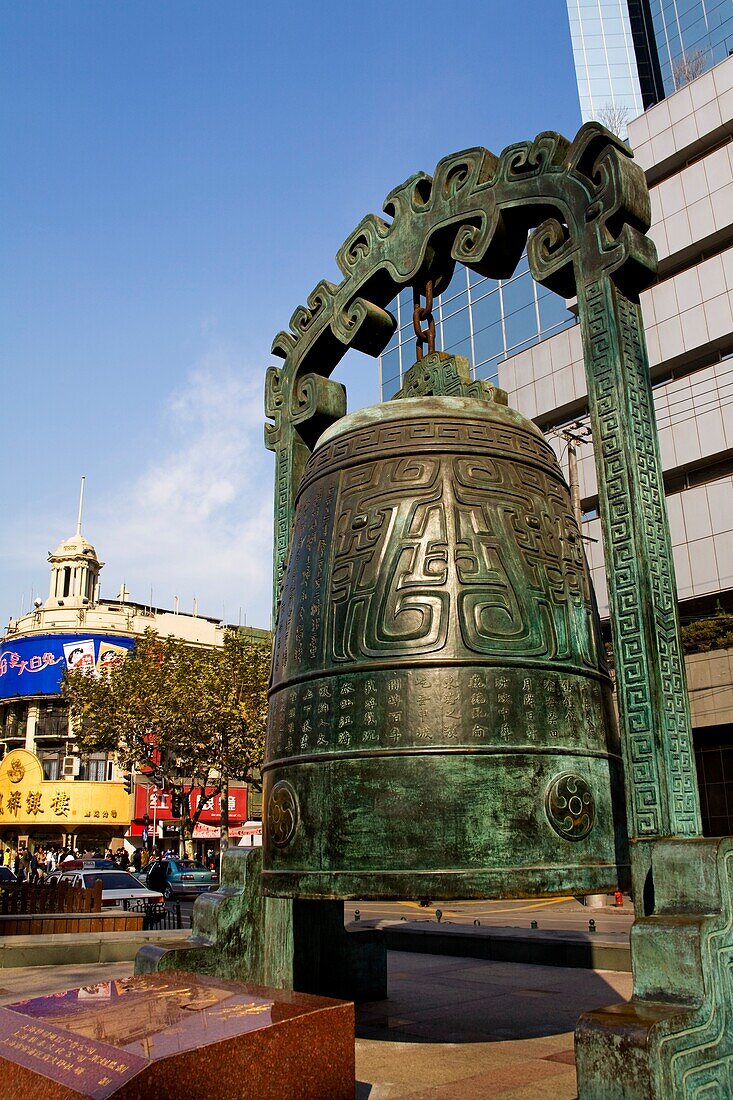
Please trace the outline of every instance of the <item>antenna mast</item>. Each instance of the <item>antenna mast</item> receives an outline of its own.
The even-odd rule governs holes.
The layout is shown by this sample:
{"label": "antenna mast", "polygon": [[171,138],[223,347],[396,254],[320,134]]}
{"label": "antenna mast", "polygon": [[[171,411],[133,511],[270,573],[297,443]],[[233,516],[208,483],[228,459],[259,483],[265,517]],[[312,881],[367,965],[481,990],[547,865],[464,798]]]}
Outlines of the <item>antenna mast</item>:
{"label": "antenna mast", "polygon": [[81,478],[79,502],[77,524],[77,528],[76,532],[77,536],[81,535],[83,507],[85,480],[84,474]]}

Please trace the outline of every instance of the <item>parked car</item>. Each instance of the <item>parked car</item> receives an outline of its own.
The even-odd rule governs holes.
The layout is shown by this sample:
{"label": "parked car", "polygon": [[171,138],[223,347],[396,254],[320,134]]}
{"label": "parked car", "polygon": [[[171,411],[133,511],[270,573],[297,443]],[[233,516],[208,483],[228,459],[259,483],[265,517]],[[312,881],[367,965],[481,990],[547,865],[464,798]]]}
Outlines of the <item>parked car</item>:
{"label": "parked car", "polygon": [[114,906],[130,900],[142,900],[150,903],[162,904],[163,900],[161,893],[151,890],[144,886],[131,874],[120,869],[114,870],[99,869],[101,870],[81,870],[63,871],[58,881],[65,882],[88,889],[93,887],[99,879],[102,883],[102,906]]}
{"label": "parked car", "polygon": [[101,859],[90,858],[83,860],[66,860],[57,866],[53,871],[46,874],[43,881],[45,885],[53,885],[57,883],[63,875],[71,871],[101,869],[111,870],[118,869],[116,864],[112,861]]}
{"label": "parked car", "polygon": [[119,869],[117,864],[113,861],[101,858],[90,857],[85,859],[73,860],[67,860],[60,864],[56,869],[57,872],[62,872],[74,870],[112,870]]}
{"label": "parked car", "polygon": [[0,884],[5,883],[12,883],[17,881],[16,877],[12,870],[8,867],[0,866]]}
{"label": "parked car", "polygon": [[165,860],[159,861],[165,869],[165,880],[154,862],[146,870],[146,883],[154,889],[161,889],[166,899],[187,896],[196,896],[218,886],[218,875],[202,864],[189,859],[173,857]]}
{"label": "parked car", "polygon": [[47,873],[43,881],[45,885],[54,885],[59,881],[63,874],[68,871],[68,863],[66,864],[62,864],[58,866],[51,872]]}

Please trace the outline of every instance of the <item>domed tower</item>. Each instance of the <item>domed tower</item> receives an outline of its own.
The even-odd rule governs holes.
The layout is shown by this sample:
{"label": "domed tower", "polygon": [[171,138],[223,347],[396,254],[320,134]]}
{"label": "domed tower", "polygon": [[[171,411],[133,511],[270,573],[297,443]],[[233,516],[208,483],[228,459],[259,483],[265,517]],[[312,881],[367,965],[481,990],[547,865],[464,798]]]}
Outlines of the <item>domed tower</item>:
{"label": "domed tower", "polygon": [[60,606],[78,607],[92,605],[98,601],[99,593],[99,575],[104,563],[99,560],[94,547],[81,533],[84,481],[82,477],[77,528],[75,534],[61,543],[48,557],[51,568],[49,595],[45,607]]}

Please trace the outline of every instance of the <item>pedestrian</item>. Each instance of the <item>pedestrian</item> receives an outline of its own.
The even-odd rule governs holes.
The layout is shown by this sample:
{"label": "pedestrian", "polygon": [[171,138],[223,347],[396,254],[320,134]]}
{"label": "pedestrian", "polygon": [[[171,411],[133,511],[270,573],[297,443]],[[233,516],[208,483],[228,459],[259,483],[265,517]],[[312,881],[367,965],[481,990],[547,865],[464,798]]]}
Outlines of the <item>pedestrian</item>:
{"label": "pedestrian", "polygon": [[19,857],[19,878],[23,881],[28,881],[30,876],[30,854],[27,848],[23,848]]}
{"label": "pedestrian", "polygon": [[147,848],[142,850],[141,863],[141,869],[146,868],[149,863],[151,858],[150,853]]}
{"label": "pedestrian", "polygon": [[133,867],[135,872],[138,873],[141,871],[142,863],[142,854],[140,848],[136,847],[133,854],[132,861]]}
{"label": "pedestrian", "polygon": [[129,867],[130,861],[128,853],[124,847],[118,850],[119,862],[120,868],[126,871]]}
{"label": "pedestrian", "polygon": [[146,882],[149,889],[163,892],[166,884],[167,863],[161,858],[159,853],[156,849],[153,853],[152,859],[148,866]]}
{"label": "pedestrian", "polygon": [[28,860],[28,874],[30,885],[36,885],[39,877],[39,861],[35,851],[30,853]]}

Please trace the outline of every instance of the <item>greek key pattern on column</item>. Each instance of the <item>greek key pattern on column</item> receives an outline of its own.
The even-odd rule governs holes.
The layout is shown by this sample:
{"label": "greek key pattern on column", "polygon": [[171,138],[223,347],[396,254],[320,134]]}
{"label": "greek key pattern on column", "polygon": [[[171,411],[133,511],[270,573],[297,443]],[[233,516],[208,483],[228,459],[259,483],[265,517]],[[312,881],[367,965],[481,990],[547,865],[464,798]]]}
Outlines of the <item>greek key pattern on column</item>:
{"label": "greek key pattern on column", "polygon": [[292,464],[296,444],[293,429],[285,414],[281,371],[275,368],[269,368],[266,376],[265,403],[266,415],[272,418],[275,423],[265,425],[265,446],[275,453],[276,461],[274,495],[275,499],[274,520],[274,600],[277,602],[289,541],[293,507]]}
{"label": "greek key pattern on column", "polygon": [[628,398],[634,446],[638,459],[638,478],[649,562],[649,591],[654,614],[654,628],[663,707],[657,716],[663,727],[663,750],[667,768],[670,817],[677,835],[695,835],[700,831],[692,760],[691,727],[682,656],[680,652],[676,616],[676,587],[653,405],[646,355],[642,343],[639,307],[617,291],[617,304],[624,369],[623,383]]}
{"label": "greek key pattern on column", "polygon": [[309,374],[300,378],[290,395],[294,408],[287,408],[282,371],[272,367],[267,370],[265,393],[265,412],[274,422],[265,426],[265,446],[276,454],[275,497],[273,603],[277,607],[289,544],[295,503],[295,496],[307,459],[317,435],[329,425],[344,415],[346,410],[346,396],[344,387],[327,379]]}
{"label": "greek key pattern on column", "polygon": [[[659,835],[693,835],[699,831],[690,748],[689,720],[674,611],[675,587],[646,360],[641,340],[638,308],[611,286],[610,281],[600,280],[585,287],[587,333],[590,345],[589,393],[605,476],[605,518],[607,571],[616,625],[615,639],[619,697],[627,749],[633,836],[644,837]],[[644,614],[645,601],[652,603],[651,622]],[[617,317],[619,331],[612,333],[608,322]]]}
{"label": "greek key pattern on column", "polygon": [[278,582],[279,582],[287,552],[289,535],[288,482],[288,453],[283,447],[276,452],[275,494],[278,506],[276,510],[275,523],[275,553],[278,566]]}
{"label": "greek key pattern on column", "polygon": [[607,571],[617,627],[615,642],[620,706],[627,750],[626,766],[629,772],[633,836],[661,835],[664,816],[661,803],[660,779],[654,745],[652,700],[650,696],[650,671],[645,642],[638,572],[638,558],[634,535],[628,467],[624,457],[616,373],[608,323],[608,301],[602,281],[586,286],[587,322],[592,348],[589,374],[592,378],[591,401],[595,398],[598,422],[596,437],[600,437],[600,450],[605,468],[607,521]]}

